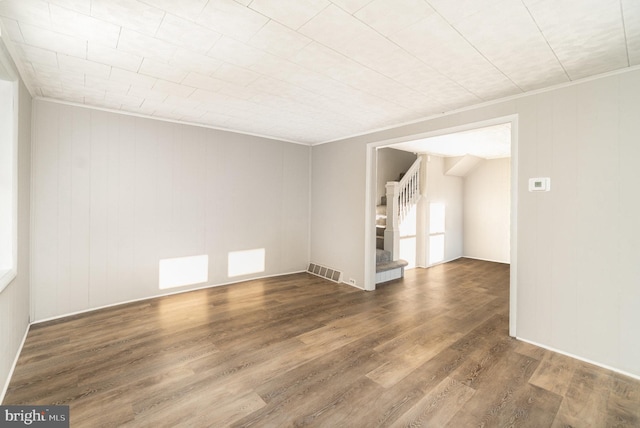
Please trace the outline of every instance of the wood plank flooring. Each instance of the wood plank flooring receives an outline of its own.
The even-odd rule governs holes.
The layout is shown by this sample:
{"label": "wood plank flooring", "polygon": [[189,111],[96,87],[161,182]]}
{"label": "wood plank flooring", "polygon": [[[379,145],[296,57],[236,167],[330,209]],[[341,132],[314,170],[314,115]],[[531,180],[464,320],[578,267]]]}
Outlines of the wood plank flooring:
{"label": "wood plank flooring", "polygon": [[3,404],[69,404],[72,427],[278,427],[293,426],[360,427],[442,426],[461,427],[519,426],[528,427],[640,427],[640,381],[508,338],[508,265],[463,259],[436,267],[407,271],[405,279],[379,286],[376,292],[365,292],[306,274],[297,274],[186,293],[123,305],[33,326],[28,336]]}

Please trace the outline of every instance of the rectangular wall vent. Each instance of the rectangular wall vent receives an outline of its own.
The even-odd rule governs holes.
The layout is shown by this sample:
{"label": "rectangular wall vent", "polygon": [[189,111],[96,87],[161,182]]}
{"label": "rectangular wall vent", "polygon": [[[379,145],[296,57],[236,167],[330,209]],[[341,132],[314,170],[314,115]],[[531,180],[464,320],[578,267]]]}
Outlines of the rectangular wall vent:
{"label": "rectangular wall vent", "polygon": [[307,271],[310,273],[335,282],[340,282],[341,280],[342,272],[323,266],[314,263],[310,263]]}

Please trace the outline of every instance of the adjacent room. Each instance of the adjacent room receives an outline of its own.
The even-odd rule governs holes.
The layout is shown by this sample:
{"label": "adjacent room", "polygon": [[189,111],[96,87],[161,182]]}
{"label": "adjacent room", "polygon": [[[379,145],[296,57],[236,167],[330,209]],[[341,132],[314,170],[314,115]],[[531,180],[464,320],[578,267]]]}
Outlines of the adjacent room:
{"label": "adjacent room", "polygon": [[640,225],[640,167],[640,3],[636,0],[301,0],[0,0],[0,401],[5,419],[55,408],[67,411],[69,426],[352,426],[640,426]]}

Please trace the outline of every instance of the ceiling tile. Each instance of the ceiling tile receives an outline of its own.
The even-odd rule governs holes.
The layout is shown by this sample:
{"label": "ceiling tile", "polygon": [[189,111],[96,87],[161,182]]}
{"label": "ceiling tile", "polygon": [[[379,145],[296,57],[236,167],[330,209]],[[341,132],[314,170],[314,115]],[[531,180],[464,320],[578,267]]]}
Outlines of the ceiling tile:
{"label": "ceiling tile", "polygon": [[190,72],[187,76],[182,82],[182,84],[196,88],[204,89],[213,92],[217,91],[224,86],[225,82],[205,75],[194,72]]}
{"label": "ceiling tile", "polygon": [[311,42],[310,39],[294,31],[275,21],[270,21],[265,25],[248,41],[249,45],[282,58],[287,59],[293,56]]}
{"label": "ceiling tile", "polygon": [[[454,26],[465,38],[474,47],[496,67],[521,88],[525,90],[532,90],[565,82],[570,80],[523,4],[509,0],[494,4],[479,12],[458,21]],[[503,41],[510,40],[508,44]]]}
{"label": "ceiling tile", "polygon": [[178,84],[164,80],[158,79],[151,91],[158,92],[164,94],[172,95],[186,98],[193,93],[195,89],[191,87]]}
{"label": "ceiling tile", "polygon": [[452,80],[475,95],[486,100],[513,94],[520,92],[520,89],[486,59],[453,28],[448,25],[439,15],[435,14],[393,35],[392,39],[434,69]]}
{"label": "ceiling tile", "polygon": [[430,5],[450,24],[454,24],[463,19],[489,8],[504,0],[458,0],[454,1],[448,0],[427,0]]}
{"label": "ceiling tile", "polygon": [[132,84],[127,94],[131,96],[143,98],[146,101],[150,103],[160,103],[164,101],[169,95],[158,90],[154,90],[150,88],[133,85]]}
{"label": "ceiling tile", "polygon": [[622,6],[628,53],[630,64],[628,65],[640,65],[640,1],[634,0],[622,0]]}
{"label": "ceiling tile", "polygon": [[229,83],[245,86],[257,79],[260,75],[254,71],[227,63],[223,63],[216,71],[211,74],[211,76],[222,81]]}
{"label": "ceiling tile", "polygon": [[18,22],[12,19],[6,18],[0,18],[1,30],[7,32],[4,34],[8,35],[11,40],[18,43],[24,43],[24,39],[18,23]]}
{"label": "ceiling tile", "polygon": [[47,2],[43,0],[2,0],[0,3],[0,16],[7,17],[17,21],[21,23],[34,25],[42,28],[51,29],[51,21],[49,11],[49,6]]}
{"label": "ceiling tile", "polygon": [[249,67],[261,61],[261,59],[267,55],[266,53],[258,49],[251,47],[246,44],[233,39],[230,37],[225,37],[223,36],[207,54],[208,56],[243,67]]}
{"label": "ceiling tile", "polygon": [[21,23],[20,27],[26,43],[37,47],[78,57],[86,57],[86,40],[59,33],[30,25]]}
{"label": "ceiling tile", "polygon": [[127,28],[123,28],[121,32],[118,44],[117,49],[131,54],[147,58],[152,58],[165,61],[173,56],[177,48],[176,46]]}
{"label": "ceiling tile", "polygon": [[120,30],[120,26],[98,19],[52,4],[49,6],[52,26],[58,32],[89,41],[96,42],[114,48],[117,46]]}
{"label": "ceiling tile", "polygon": [[246,41],[252,37],[259,29],[267,23],[268,18],[232,0],[210,0],[205,7],[196,21],[202,25],[215,31],[234,38],[241,41]]}
{"label": "ceiling tile", "polygon": [[225,82],[221,88],[217,91],[221,94],[226,95],[232,98],[236,98],[244,100],[249,100],[255,95],[255,91],[245,86]]}
{"label": "ceiling tile", "polygon": [[298,29],[308,21],[329,5],[329,1],[325,0],[253,0],[248,7],[293,29]]}
{"label": "ceiling tile", "polygon": [[47,65],[53,67],[58,67],[57,56],[55,52],[24,44],[16,43],[14,46],[22,59],[25,61],[33,63]]}
{"label": "ceiling tile", "polygon": [[189,50],[203,54],[207,53],[221,36],[221,34],[184,19],[171,14],[166,14],[155,36],[159,39]]}
{"label": "ceiling tile", "polygon": [[572,80],[628,66],[627,53],[619,0],[543,0],[535,2],[525,0],[525,3],[542,32]]}
{"label": "ceiling tile", "polygon": [[87,59],[93,61],[104,64],[108,64],[115,67],[135,72],[139,69],[143,59],[141,56],[136,55],[125,52],[124,51],[101,45],[100,43],[88,42]]}
{"label": "ceiling tile", "polygon": [[96,18],[151,36],[155,34],[166,12],[135,0],[91,0],[91,15]]}
{"label": "ceiling tile", "polygon": [[119,108],[127,110],[132,108],[139,107],[144,101],[144,99],[139,97],[129,95],[115,94],[108,92],[105,95],[105,103],[112,103],[115,105],[120,104]]}
{"label": "ceiling tile", "polygon": [[299,31],[306,36],[339,52],[345,52],[351,45],[355,51],[358,44],[361,44],[364,39],[370,37],[374,40],[379,40],[383,38],[368,26],[334,5],[331,5],[325,9],[311,20],[301,27]]}
{"label": "ceiling tile", "polygon": [[423,0],[395,0],[391,2],[387,0],[373,0],[355,13],[356,17],[369,25],[384,35],[389,36],[409,26],[434,13],[434,10]]}
{"label": "ceiling tile", "polygon": [[155,85],[157,79],[147,76],[139,74],[126,70],[120,69],[113,67],[109,76],[109,80],[116,82],[128,84],[132,87],[150,89]]}
{"label": "ceiling tile", "polygon": [[90,15],[91,9],[91,0],[49,0],[49,3],[54,5],[61,6],[66,8],[86,15]]}
{"label": "ceiling tile", "polygon": [[640,2],[636,0],[429,0],[178,0],[0,0],[0,18],[8,47],[31,94],[176,120],[183,120],[312,143],[359,134],[494,99],[640,63]]}
{"label": "ceiling tile", "polygon": [[67,70],[63,71],[58,67],[53,67],[42,64],[32,63],[33,68],[37,79],[39,79],[39,81],[35,83],[43,87],[49,84],[53,86],[59,86],[64,83],[69,84],[73,84],[84,85],[84,73],[72,70],[71,71]]}
{"label": "ceiling tile", "polygon": [[345,11],[351,14],[354,14],[373,0],[331,0],[332,3],[338,6]]}
{"label": "ceiling tile", "polygon": [[99,88],[104,91],[110,92],[116,94],[127,94],[132,84],[117,81],[106,78],[97,77],[93,75],[85,75],[85,86],[91,88]]}
{"label": "ceiling tile", "polygon": [[165,11],[169,13],[191,21],[195,21],[203,10],[208,1],[209,0],[178,0],[180,1],[172,0],[138,0],[142,3]]}
{"label": "ceiling tile", "polygon": [[61,54],[57,54],[59,67],[62,72],[76,72],[104,78],[108,78],[110,74],[111,68],[110,66],[87,60],[71,56]]}
{"label": "ceiling tile", "polygon": [[221,60],[183,49],[177,49],[168,63],[189,71],[196,71],[203,74],[210,74],[216,71],[223,62]]}
{"label": "ceiling tile", "polygon": [[144,58],[144,59],[138,73],[152,77],[169,81],[176,83],[180,83],[187,76],[188,72],[181,67],[177,67],[168,63],[150,58]]}

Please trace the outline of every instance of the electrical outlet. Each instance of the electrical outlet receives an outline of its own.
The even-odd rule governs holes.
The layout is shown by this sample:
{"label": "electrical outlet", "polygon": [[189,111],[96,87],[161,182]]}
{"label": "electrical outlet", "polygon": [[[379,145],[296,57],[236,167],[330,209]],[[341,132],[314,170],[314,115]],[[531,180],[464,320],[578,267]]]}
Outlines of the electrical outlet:
{"label": "electrical outlet", "polygon": [[350,278],[349,280],[349,284],[354,285],[356,285],[356,280],[354,278]]}

